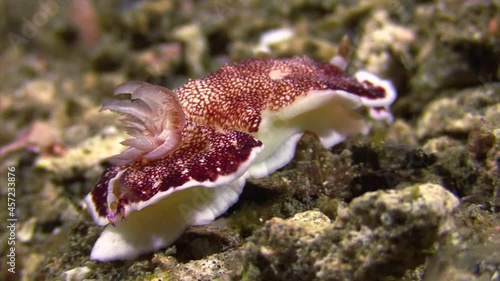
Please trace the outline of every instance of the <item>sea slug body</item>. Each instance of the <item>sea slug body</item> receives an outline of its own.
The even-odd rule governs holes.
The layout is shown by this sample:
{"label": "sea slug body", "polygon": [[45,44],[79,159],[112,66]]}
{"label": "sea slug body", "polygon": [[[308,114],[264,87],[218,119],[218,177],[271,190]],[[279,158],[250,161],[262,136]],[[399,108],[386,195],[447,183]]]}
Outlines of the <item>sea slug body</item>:
{"label": "sea slug body", "polygon": [[168,246],[176,240],[188,226],[206,224],[222,214],[237,201],[247,178],[266,176],[287,164],[293,157],[296,145],[305,131],[315,133],[324,146],[328,148],[342,141],[348,136],[360,133],[366,134],[369,130],[361,109],[367,108],[372,118],[391,120],[389,107],[396,98],[396,91],[390,82],[362,70],[351,77],[345,74],[346,58],[337,55],[328,63],[315,61],[304,56],[282,59],[251,59],[227,65],[203,78],[191,80],[174,91],[142,82],[129,82],[117,87],[114,94],[130,94],[130,100],[113,101],[104,105],[103,110],[111,110],[124,115],[128,132],[133,138],[122,143],[130,148],[110,158],[111,166],[105,170],[95,187],[85,199],[90,213],[97,224],[107,226],[93,248],[90,258],[102,261],[127,259]]}

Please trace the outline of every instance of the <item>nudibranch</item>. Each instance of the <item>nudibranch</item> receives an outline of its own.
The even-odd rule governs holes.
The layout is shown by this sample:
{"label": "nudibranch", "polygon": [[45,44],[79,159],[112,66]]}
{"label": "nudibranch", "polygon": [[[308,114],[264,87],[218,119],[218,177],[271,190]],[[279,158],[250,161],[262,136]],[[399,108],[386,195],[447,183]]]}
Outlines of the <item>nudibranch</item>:
{"label": "nudibranch", "polygon": [[105,170],[95,187],[85,199],[90,213],[97,224],[107,226],[96,242],[91,254],[92,259],[103,261],[127,259],[168,246],[174,242],[188,226],[207,224],[222,214],[237,201],[247,178],[265,176],[286,165],[293,157],[296,145],[305,131],[315,134],[327,149],[351,135],[368,132],[369,128],[363,115],[365,107],[373,119],[392,120],[389,107],[396,98],[396,92],[391,82],[364,71],[359,71],[352,78],[345,73],[347,62],[344,55],[337,55],[329,62],[318,62],[306,57],[297,57],[281,59],[251,59],[229,64],[201,79],[191,80],[173,91],[162,87],[140,82],[128,82],[117,87],[114,94],[129,94],[129,99],[109,102],[101,108],[122,114],[129,134],[133,137],[121,143],[129,147],[123,153],[110,157],[111,166]]}

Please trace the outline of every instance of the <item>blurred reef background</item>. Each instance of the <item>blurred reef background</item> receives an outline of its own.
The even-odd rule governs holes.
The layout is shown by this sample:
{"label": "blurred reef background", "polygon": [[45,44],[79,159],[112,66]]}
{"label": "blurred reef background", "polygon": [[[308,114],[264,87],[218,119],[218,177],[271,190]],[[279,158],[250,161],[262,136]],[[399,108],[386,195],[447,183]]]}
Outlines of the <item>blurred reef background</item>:
{"label": "blurred reef background", "polygon": [[[301,0],[279,1],[246,0],[182,1],[0,0],[0,193],[7,198],[7,167],[16,167],[16,274],[10,273],[4,260],[9,250],[9,231],[3,226],[0,231],[1,280],[416,280],[444,281],[449,280],[500,281],[500,0],[443,0],[427,1],[359,0],[345,1]],[[230,62],[263,55],[259,50],[268,49],[274,57],[305,55],[325,62],[337,53],[340,40],[345,35],[349,36],[351,48],[349,74],[363,68],[395,83],[399,95],[392,108],[395,119],[392,125],[374,121],[370,135],[351,138],[329,150],[324,149],[313,136],[307,135],[299,142],[294,160],[287,166],[266,178],[249,181],[238,203],[223,216],[209,225],[190,227],[174,245],[131,261],[101,263],[89,260],[89,253],[102,228],[94,225],[82,202],[105,167],[104,159],[122,150],[118,142],[124,137],[117,128],[117,115],[98,111],[104,100],[111,100],[114,86],[129,80],[139,80],[172,88],[182,85],[188,78],[199,78]],[[1,200],[0,221],[4,224],[9,216],[5,198]],[[274,31],[274,41],[263,40]]]}

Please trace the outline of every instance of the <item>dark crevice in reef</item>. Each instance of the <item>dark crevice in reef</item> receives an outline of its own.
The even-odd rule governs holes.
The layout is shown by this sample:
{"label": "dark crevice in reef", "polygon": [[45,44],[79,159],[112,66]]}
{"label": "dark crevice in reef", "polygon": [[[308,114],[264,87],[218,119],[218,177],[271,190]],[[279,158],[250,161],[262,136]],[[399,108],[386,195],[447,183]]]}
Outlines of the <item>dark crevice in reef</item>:
{"label": "dark crevice in reef", "polygon": [[272,202],[282,193],[278,191],[268,188],[264,188],[256,184],[247,181],[242,193],[239,198],[239,201],[228,210],[227,213],[230,213],[238,208],[238,206],[241,202],[265,206],[270,202]]}
{"label": "dark crevice in reef", "polygon": [[376,170],[380,170],[380,161],[378,153],[371,147],[365,146],[362,146],[358,147],[354,147],[352,150],[352,154],[351,158],[354,165],[359,165],[364,164],[369,166],[369,168]]}
{"label": "dark crevice in reef", "polygon": [[473,71],[477,74],[478,79],[474,85],[486,82],[484,81],[480,81],[480,79],[493,79],[492,73],[495,73],[500,62],[500,59],[497,52],[500,51],[500,49],[495,51],[494,49],[489,46],[486,46],[478,44],[464,44],[456,45],[452,46],[452,49],[460,53]]}
{"label": "dark crevice in reef", "polygon": [[458,168],[454,171],[449,170],[441,166],[437,166],[435,171],[442,179],[442,184],[449,190],[461,198],[467,195],[469,195],[472,188],[477,182],[478,175],[475,171],[471,170],[466,167]]}
{"label": "dark crevice in reef", "polygon": [[377,149],[367,146],[359,146],[351,148],[352,154],[351,159],[353,164],[364,171],[353,178],[349,183],[349,195],[343,198],[348,202],[357,197],[367,192],[379,190],[386,190],[394,188],[400,183],[408,180],[424,182],[426,180],[419,179],[427,169],[436,163],[437,159],[435,155],[426,153],[417,146],[396,145],[388,144],[385,150]]}
{"label": "dark crevice in reef", "polygon": [[37,230],[38,230],[43,233],[48,234],[52,233],[56,228],[61,227],[61,226],[63,222],[58,218],[55,219],[50,221],[45,221],[45,222],[38,225]]}
{"label": "dark crevice in reef", "polygon": [[209,234],[201,235],[197,233],[187,233],[184,235],[175,242],[176,252],[175,257],[178,261],[183,263],[188,262],[192,260],[198,260],[206,257],[210,255],[224,251],[227,247],[228,242],[223,240],[225,239],[220,236],[215,234],[211,235]]}
{"label": "dark crevice in reef", "polygon": [[230,45],[230,40],[226,31],[218,30],[216,30],[211,33],[207,35],[207,41],[209,45],[209,53],[211,57],[218,55],[222,55],[227,54],[229,43]]}
{"label": "dark crevice in reef", "polygon": [[432,165],[437,162],[437,157],[433,154],[428,154],[423,151],[424,150],[418,149],[414,149],[409,151],[404,154],[404,160],[402,164],[401,168],[422,169],[428,167]]}

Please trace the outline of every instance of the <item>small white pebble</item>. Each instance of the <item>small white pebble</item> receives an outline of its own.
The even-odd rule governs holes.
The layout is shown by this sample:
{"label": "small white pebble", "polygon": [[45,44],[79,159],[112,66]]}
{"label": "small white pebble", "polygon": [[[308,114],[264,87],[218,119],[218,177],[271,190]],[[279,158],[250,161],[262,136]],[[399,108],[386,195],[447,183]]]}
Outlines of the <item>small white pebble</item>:
{"label": "small white pebble", "polygon": [[270,46],[279,43],[289,40],[294,36],[295,32],[292,28],[277,28],[279,29],[274,29],[264,32],[261,36],[259,41],[259,45],[255,48],[254,52],[257,53],[261,52],[264,53],[271,53]]}
{"label": "small white pebble", "polygon": [[30,241],[33,237],[35,229],[37,225],[37,220],[34,216],[22,224],[17,236],[17,239],[22,242],[26,242]]}
{"label": "small white pebble", "polygon": [[62,276],[62,278],[66,281],[81,281],[85,279],[89,274],[91,270],[87,267],[77,267],[63,273]]}

